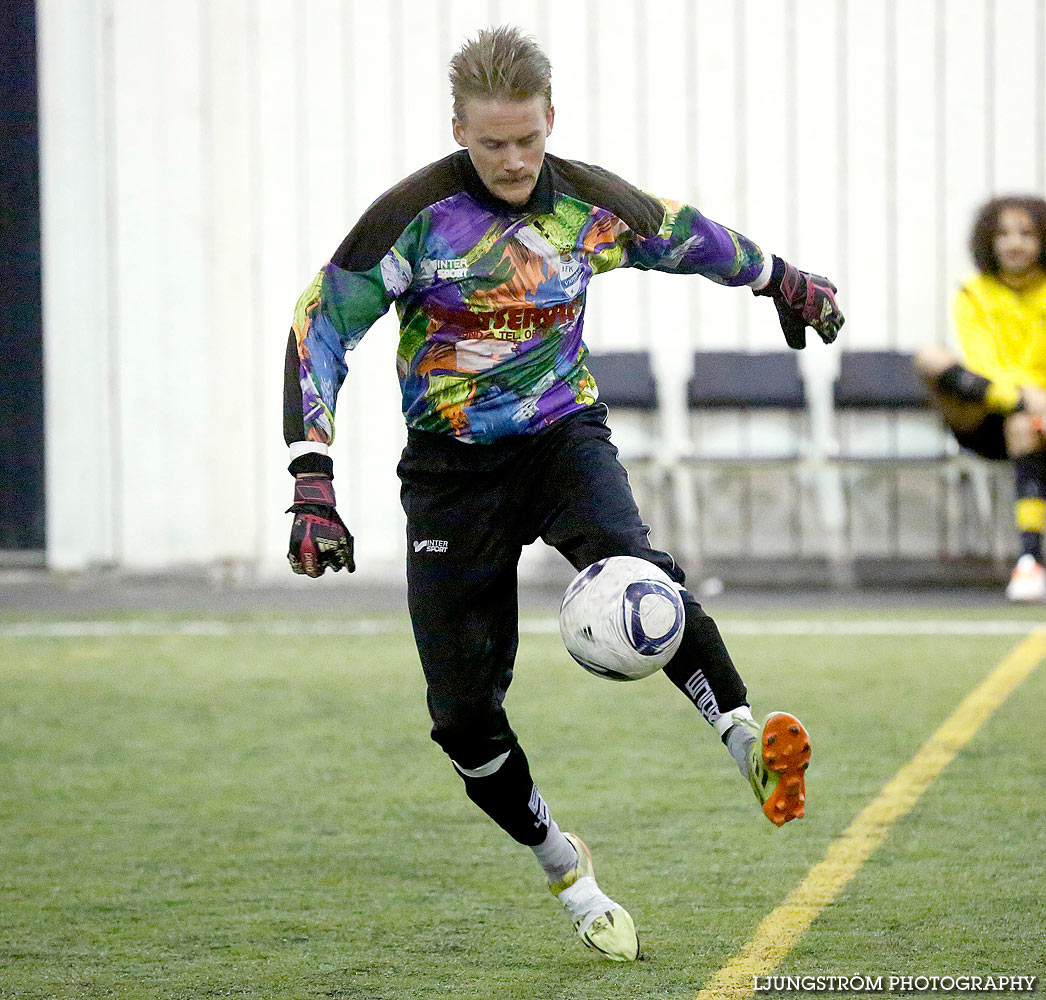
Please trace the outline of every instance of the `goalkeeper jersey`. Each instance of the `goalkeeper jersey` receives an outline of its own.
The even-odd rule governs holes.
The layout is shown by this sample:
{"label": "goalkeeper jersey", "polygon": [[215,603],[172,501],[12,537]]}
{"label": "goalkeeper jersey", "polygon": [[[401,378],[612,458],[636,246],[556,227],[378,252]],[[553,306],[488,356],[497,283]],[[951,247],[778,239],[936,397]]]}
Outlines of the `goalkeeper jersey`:
{"label": "goalkeeper jersey", "polygon": [[405,421],[410,428],[455,436],[464,442],[489,442],[506,436],[533,433],[598,399],[598,388],[584,361],[587,353],[582,337],[587,287],[593,276],[622,266],[701,275],[728,286],[750,284],[760,277],[768,260],[752,241],[704,217],[696,208],[649,195],[602,168],[547,155],[528,203],[515,208],[489,193],[464,149],[412,174],[373,203],[297,302],[287,351],[284,399],[284,430],[287,443],[309,442],[322,452],[334,436],[335,401],[346,374],[345,355],[394,303],[400,324],[397,364]]}
{"label": "goalkeeper jersey", "polygon": [[1001,385],[1012,387],[1028,384],[1046,388],[1046,280],[1029,289],[1015,291],[991,275],[977,274],[963,283],[955,297],[955,319],[960,349],[969,368]]}

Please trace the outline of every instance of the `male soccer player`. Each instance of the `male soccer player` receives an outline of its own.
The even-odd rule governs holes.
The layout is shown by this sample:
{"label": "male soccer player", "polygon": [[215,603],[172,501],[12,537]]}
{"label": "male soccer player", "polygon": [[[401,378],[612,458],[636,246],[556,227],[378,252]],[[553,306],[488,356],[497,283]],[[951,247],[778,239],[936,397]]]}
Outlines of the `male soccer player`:
{"label": "male soccer player", "polygon": [[915,362],[943,416],[961,445],[988,459],[1011,459],[1015,467],[1015,522],[1020,533],[1021,551],[1005,593],[1011,601],[1046,601],[1046,570],[1043,565],[1043,532],[1046,525],[1046,202],[1040,198],[1011,196],[990,200],[979,212],[970,237],[970,247],[978,272],[962,283],[955,297],[954,314],[962,358],[942,346],[929,346],[920,351]]}
{"label": "male soccer player", "polygon": [[[545,154],[554,119],[548,59],[535,42],[512,27],[480,31],[452,59],[453,136],[463,149],[410,175],[373,203],[300,298],[287,350],[285,432],[295,484],[289,558],[294,571],[318,577],[326,568],[354,570],[352,538],[336,512],[328,445],[333,435],[335,398],[345,376],[344,354],[394,302],[401,322],[397,362],[409,439],[398,467],[407,525],[408,604],[427,687],[433,735],[463,780],[467,795],[515,840],[530,847],[584,942],[610,960],[634,961],[640,948],[631,916],[597,887],[588,849],[576,835],[561,832],[531,778],[528,762],[503,708],[517,646],[517,565],[523,545],[542,537],[579,569],[610,555],[632,555],[657,564],[682,586],[685,575],[668,553],[652,549],[614,446],[581,338],[587,286],[594,275],[625,266],[704,276],[725,285],[744,286],[773,300],[790,347],[803,347],[807,324],[830,343],[843,321],[831,283],[765,254],[749,239],[707,219],[693,207],[652,197],[602,168]],[[664,671],[720,735],[771,821],[778,825],[803,815],[809,746],[807,732],[793,716],[776,712],[761,726],[753,720],[745,689],[713,621],[684,589],[685,629],[681,647]]]}

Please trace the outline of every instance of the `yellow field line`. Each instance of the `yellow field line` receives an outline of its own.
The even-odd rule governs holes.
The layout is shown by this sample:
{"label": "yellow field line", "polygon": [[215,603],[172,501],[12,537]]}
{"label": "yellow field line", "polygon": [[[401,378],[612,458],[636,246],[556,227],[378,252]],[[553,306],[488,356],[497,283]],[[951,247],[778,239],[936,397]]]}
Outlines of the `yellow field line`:
{"label": "yellow field line", "polygon": [[908,763],[903,766],[872,803],[865,807],[787,899],[764,919],[749,942],[713,976],[696,1000],[742,1000],[752,995],[754,977],[770,974],[790,951],[824,908],[835,898],[884,839],[891,825],[908,813],[925,790],[1003,702],[1046,656],[1046,629],[1040,629],[1016,646],[982,683],[970,693]]}

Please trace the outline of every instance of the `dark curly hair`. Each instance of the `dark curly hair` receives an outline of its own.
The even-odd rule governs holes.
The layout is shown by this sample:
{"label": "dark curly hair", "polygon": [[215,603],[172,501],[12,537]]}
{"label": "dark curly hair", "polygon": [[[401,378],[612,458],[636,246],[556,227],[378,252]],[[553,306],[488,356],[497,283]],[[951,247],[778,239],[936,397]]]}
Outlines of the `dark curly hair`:
{"label": "dark curly hair", "polygon": [[1000,215],[1005,209],[1019,209],[1027,212],[1038,234],[1040,247],[1038,264],[1046,271],[1046,201],[1039,197],[1010,195],[992,199],[979,210],[970,236],[969,247],[976,266],[983,273],[999,275],[1000,266],[995,254],[994,243],[998,231]]}

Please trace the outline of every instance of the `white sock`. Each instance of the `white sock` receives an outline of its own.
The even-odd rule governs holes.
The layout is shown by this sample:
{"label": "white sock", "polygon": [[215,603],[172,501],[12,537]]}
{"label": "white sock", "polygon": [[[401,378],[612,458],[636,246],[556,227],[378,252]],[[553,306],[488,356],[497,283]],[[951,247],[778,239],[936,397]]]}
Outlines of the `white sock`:
{"label": "white sock", "polygon": [[729,752],[737,764],[743,777],[748,777],[748,763],[749,749],[756,740],[748,730],[739,725],[734,725],[725,734],[724,741]]}
{"label": "white sock", "polygon": [[754,721],[751,709],[746,703],[736,708],[728,711],[718,716],[713,724],[713,726],[720,737],[724,737],[729,729],[736,724],[737,721],[742,719]]}
{"label": "white sock", "polygon": [[722,714],[715,721],[713,725],[738,767],[742,776],[748,778],[748,751],[754,739],[747,727],[737,724],[739,720],[754,721],[750,706],[744,704]]}
{"label": "white sock", "polygon": [[570,842],[563,834],[555,821],[550,819],[550,824],[548,834],[543,842],[531,848],[545,873],[550,883],[561,880],[577,863],[577,852]]}

